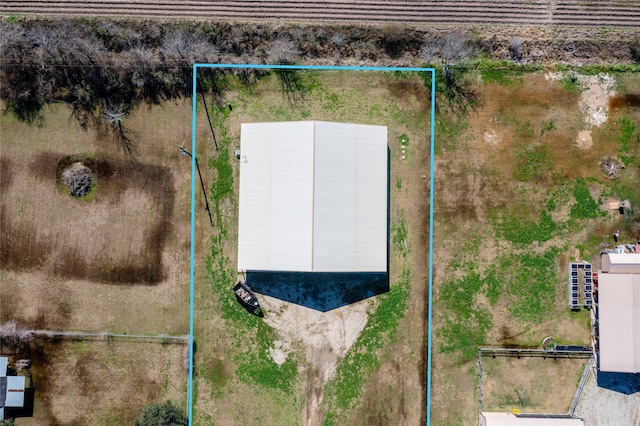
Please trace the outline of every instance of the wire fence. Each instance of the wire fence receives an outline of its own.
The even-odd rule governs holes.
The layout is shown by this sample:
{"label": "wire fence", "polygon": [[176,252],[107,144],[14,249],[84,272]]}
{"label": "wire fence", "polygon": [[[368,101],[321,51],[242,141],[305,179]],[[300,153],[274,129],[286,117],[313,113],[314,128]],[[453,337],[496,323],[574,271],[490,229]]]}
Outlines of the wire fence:
{"label": "wire fence", "polygon": [[85,341],[107,341],[105,342],[117,341],[138,342],[186,345],[189,340],[189,335],[178,335],[160,334],[152,335],[121,333],[99,332],[66,331],[46,330],[23,330],[18,333],[4,333],[0,334],[0,338],[6,346],[6,344],[21,342],[27,343],[38,338],[54,340]]}
{"label": "wire fence", "polygon": [[525,357],[535,357],[557,359],[563,358],[574,359],[587,359],[593,357],[593,352],[580,347],[577,349],[562,349],[550,350],[538,349],[516,348],[488,347],[481,347],[477,350],[483,355],[486,355],[494,357],[514,357],[518,358]]}
{"label": "wire fence", "polygon": [[577,407],[580,397],[589,377],[591,370],[593,367],[593,362],[594,361],[590,360],[585,367],[581,380],[572,401],[568,414],[573,416]]}

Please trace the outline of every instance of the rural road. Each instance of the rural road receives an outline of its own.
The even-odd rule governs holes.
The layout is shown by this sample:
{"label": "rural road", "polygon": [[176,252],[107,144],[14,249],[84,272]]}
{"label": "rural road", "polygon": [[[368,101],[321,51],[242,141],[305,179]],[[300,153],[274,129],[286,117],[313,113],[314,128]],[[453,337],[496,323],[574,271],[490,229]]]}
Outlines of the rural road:
{"label": "rural road", "polygon": [[353,1],[335,0],[320,1],[308,0],[83,0],[3,0],[0,4],[0,13],[4,15],[28,14],[51,15],[127,16],[261,21],[266,20],[361,23],[372,22],[390,22],[420,24],[465,24],[472,25],[487,24],[541,26],[555,25],[562,26],[579,26],[640,27],[640,2],[633,0],[455,0],[418,0],[410,1],[380,0],[357,0]]}

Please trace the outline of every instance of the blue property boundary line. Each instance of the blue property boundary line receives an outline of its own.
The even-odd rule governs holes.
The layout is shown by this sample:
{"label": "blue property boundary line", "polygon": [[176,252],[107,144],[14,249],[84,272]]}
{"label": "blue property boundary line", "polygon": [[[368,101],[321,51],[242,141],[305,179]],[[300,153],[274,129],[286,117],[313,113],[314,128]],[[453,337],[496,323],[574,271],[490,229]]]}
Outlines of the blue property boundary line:
{"label": "blue property boundary line", "polygon": [[192,384],[193,380],[193,376],[194,322],[194,265],[195,243],[195,198],[196,154],[196,114],[197,98],[196,93],[197,65],[193,67],[192,95],[192,125],[191,168],[191,207],[190,264],[190,311],[189,348],[189,364],[188,387],[187,404],[188,424],[192,426],[192,410],[193,388]]}
{"label": "blue property boundary line", "polygon": [[193,69],[192,96],[192,114],[191,181],[191,231],[190,254],[190,290],[189,367],[187,403],[188,424],[193,426],[193,370],[194,328],[194,265],[195,243],[195,200],[196,154],[196,140],[197,72],[199,68],[257,69],[321,70],[346,71],[400,71],[431,72],[431,102],[430,161],[429,214],[429,261],[428,284],[428,320],[427,364],[426,403],[426,425],[430,426],[431,396],[432,332],[432,305],[433,285],[432,281],[433,249],[434,164],[435,150],[434,145],[435,123],[435,97],[436,77],[434,68],[405,67],[342,66],[273,65],[259,64],[194,64]]}

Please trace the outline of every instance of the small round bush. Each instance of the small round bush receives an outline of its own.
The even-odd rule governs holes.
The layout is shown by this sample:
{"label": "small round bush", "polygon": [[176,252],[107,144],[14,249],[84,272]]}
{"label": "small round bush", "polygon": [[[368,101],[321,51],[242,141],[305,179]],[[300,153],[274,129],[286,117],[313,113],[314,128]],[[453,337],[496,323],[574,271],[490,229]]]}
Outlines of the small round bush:
{"label": "small round bush", "polygon": [[150,405],[144,408],[141,415],[134,421],[134,426],[187,426],[188,422],[187,416],[181,408],[169,401],[164,401],[166,402]]}

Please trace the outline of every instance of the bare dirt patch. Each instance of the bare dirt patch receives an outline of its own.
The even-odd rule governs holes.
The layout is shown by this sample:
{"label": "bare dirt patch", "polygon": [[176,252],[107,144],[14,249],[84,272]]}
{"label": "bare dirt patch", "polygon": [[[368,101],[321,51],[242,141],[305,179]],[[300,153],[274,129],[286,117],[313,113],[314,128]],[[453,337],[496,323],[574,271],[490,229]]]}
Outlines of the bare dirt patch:
{"label": "bare dirt patch", "polygon": [[306,373],[306,425],[314,425],[322,423],[322,415],[323,389],[328,380],[334,377],[337,361],[345,355],[366,324],[368,317],[366,311],[368,302],[364,301],[326,312],[320,312],[315,310],[263,296],[264,304],[267,311],[277,313],[266,316],[265,321],[279,331],[280,336],[286,340],[288,346],[302,343],[305,348],[308,367]]}
{"label": "bare dirt patch", "polygon": [[589,149],[593,146],[593,142],[590,130],[582,130],[578,132],[575,143],[577,147],[584,150],[585,149]]}
{"label": "bare dirt patch", "polygon": [[578,76],[578,81],[587,88],[581,93],[581,97],[579,105],[580,109],[585,116],[585,121],[588,126],[600,126],[607,122],[609,111],[609,99],[614,96],[615,79],[612,76],[605,74],[590,76]]}

